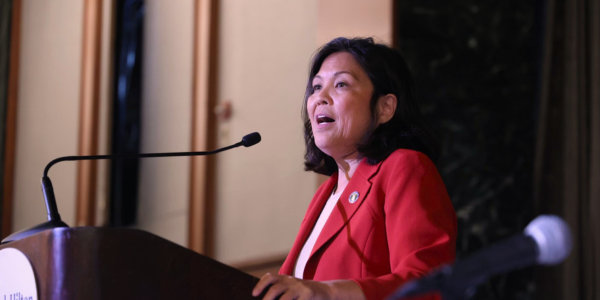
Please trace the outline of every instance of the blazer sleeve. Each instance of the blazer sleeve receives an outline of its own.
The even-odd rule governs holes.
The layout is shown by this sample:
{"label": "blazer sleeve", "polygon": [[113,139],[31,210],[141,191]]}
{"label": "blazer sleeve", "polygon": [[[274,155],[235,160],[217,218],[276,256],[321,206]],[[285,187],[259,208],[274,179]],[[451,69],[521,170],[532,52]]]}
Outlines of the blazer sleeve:
{"label": "blazer sleeve", "polygon": [[[386,176],[387,184],[384,185],[385,197],[382,202],[384,212],[387,237],[387,242],[389,249],[391,274],[373,278],[353,279],[362,289],[367,299],[384,299],[404,283],[412,279],[423,276],[436,267],[453,261],[455,257],[456,230],[456,215],[442,180],[435,166],[426,155],[419,152],[411,151],[411,153],[392,160],[392,165],[376,176]],[[440,299],[436,294],[422,299]]]}

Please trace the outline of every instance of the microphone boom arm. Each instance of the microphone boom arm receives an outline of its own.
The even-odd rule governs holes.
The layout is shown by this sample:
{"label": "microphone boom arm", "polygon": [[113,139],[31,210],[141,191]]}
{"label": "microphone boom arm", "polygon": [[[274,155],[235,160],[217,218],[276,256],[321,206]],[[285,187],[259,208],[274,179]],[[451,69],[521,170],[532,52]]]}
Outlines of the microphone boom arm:
{"label": "microphone boom arm", "polygon": [[57,163],[64,161],[71,161],[94,160],[122,158],[124,159],[131,158],[166,157],[174,157],[210,155],[241,146],[249,147],[254,145],[261,141],[261,137],[259,133],[255,132],[244,136],[240,142],[226,147],[211,151],[181,152],[149,153],[135,154],[137,153],[104,155],[74,156],[66,156],[57,158],[49,162],[44,169],[42,180],[42,190],[45,200],[48,217],[48,221],[28,229],[23,230],[12,234],[3,240],[0,244],[3,244],[22,239],[42,231],[49,229],[69,226],[61,220],[58,210],[52,184],[48,174],[50,168]]}
{"label": "microphone boom arm", "polygon": [[50,168],[55,164],[59,162],[66,161],[98,160],[106,159],[125,158],[136,158],[159,157],[173,157],[192,156],[211,155],[234,148],[244,145],[240,141],[239,143],[215,150],[211,151],[183,152],[148,153],[138,154],[133,153],[127,154],[100,155],[78,156],[66,156],[57,158],[48,163],[44,170],[43,176],[47,177]]}

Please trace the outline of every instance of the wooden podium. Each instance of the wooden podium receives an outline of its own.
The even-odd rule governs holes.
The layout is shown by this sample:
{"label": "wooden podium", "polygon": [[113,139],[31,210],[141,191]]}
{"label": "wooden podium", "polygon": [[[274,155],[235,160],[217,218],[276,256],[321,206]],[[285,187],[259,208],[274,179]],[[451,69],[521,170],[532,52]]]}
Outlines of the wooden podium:
{"label": "wooden podium", "polygon": [[26,255],[34,270],[38,292],[38,300],[99,299],[204,299],[208,300],[233,299],[261,299],[263,295],[259,297],[252,297],[251,290],[258,281],[257,278],[149,233],[136,229],[81,227],[77,228],[59,228],[42,232],[19,241],[1,245],[0,249],[9,248],[18,249]]}

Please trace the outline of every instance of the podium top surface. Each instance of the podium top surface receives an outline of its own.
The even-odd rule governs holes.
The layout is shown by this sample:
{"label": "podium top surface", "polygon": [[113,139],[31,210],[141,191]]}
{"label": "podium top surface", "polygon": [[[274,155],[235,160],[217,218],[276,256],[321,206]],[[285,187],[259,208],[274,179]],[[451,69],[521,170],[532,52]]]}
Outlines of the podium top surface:
{"label": "podium top surface", "polygon": [[15,248],[24,253],[32,264],[38,285],[39,299],[179,299],[258,299],[251,296],[251,290],[258,281],[257,278],[147,232],[135,229],[115,228],[79,227],[75,228],[58,228],[41,232],[25,239],[1,245],[0,249]]}

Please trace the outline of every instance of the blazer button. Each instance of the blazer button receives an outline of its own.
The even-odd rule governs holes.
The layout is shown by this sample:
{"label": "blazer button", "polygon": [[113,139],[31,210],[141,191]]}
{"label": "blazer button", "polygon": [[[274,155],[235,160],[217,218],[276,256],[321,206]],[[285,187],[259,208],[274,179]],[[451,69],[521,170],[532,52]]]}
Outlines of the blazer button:
{"label": "blazer button", "polygon": [[359,198],[359,193],[356,191],[354,191],[349,197],[348,201],[351,203],[355,203]]}

